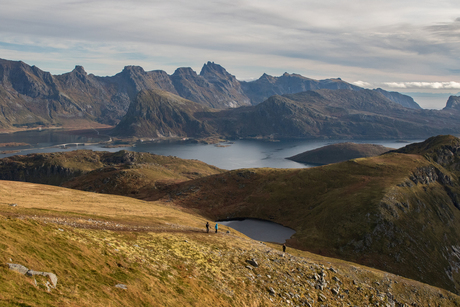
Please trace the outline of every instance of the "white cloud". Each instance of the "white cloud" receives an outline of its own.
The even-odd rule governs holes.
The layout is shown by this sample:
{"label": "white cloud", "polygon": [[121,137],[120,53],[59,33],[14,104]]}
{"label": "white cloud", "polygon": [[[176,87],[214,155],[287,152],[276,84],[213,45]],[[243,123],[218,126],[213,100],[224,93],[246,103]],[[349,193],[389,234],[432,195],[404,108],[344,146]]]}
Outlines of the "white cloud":
{"label": "white cloud", "polygon": [[[175,65],[198,67],[209,60],[222,64],[233,74],[242,79],[260,76],[263,72],[274,73],[288,71],[315,78],[340,77],[346,80],[369,80],[363,87],[388,80],[410,81],[415,80],[442,80],[441,88],[448,88],[446,82],[457,79],[460,68],[460,42],[458,38],[460,9],[458,1],[448,0],[429,1],[425,0],[350,1],[328,0],[287,0],[282,2],[275,0],[218,0],[214,1],[196,0],[129,0],[0,0],[0,58],[19,59],[53,73],[62,71],[77,64],[83,65],[87,70],[100,75],[112,75],[125,65],[141,65],[146,69],[168,69],[169,74]],[[396,84],[392,88],[407,88],[408,83]],[[53,59],[58,59],[62,65],[59,69]],[[7,58],[11,54],[19,58]]]}
{"label": "white cloud", "polygon": [[460,89],[460,82],[451,81],[449,82],[386,82],[383,84],[390,88],[405,89]]}
{"label": "white cloud", "polygon": [[367,88],[371,88],[372,86],[372,84],[368,82],[362,81],[356,81],[351,83],[353,84],[360,87]]}

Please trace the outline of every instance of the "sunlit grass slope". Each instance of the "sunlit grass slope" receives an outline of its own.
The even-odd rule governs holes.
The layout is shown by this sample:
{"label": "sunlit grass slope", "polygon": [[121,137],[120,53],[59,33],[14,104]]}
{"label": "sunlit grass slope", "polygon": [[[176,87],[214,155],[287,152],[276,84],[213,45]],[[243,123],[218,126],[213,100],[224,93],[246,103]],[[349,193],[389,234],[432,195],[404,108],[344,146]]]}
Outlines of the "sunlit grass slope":
{"label": "sunlit grass slope", "polygon": [[[185,213],[164,203],[142,201],[131,198],[98,194],[28,183],[0,181],[0,273],[0,305],[13,306],[244,306],[328,305],[332,306],[357,305],[416,304],[420,306],[460,306],[460,298],[452,293],[390,274],[341,261],[288,249],[289,254],[282,255],[279,246],[257,242],[224,227],[218,234],[204,232],[205,219],[197,215]],[[8,270],[6,263],[21,264],[33,270],[56,273],[58,280],[57,287],[48,291],[39,277],[30,277]],[[256,259],[258,266],[248,264],[249,259]],[[122,284],[126,289],[115,287]]]}

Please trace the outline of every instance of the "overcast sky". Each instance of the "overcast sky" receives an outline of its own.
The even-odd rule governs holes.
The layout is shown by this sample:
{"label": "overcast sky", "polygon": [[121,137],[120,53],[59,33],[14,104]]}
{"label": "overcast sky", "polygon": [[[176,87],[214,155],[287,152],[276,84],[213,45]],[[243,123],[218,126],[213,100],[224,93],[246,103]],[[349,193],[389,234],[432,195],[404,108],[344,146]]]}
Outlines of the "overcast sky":
{"label": "overcast sky", "polygon": [[[171,75],[177,67],[191,67],[198,72],[206,61],[215,61],[240,80],[258,79],[263,73],[278,76],[285,72],[294,73],[317,79],[340,77],[344,80],[365,87],[407,92],[460,93],[460,6],[458,0],[354,0],[350,1],[336,0],[214,0],[109,0],[0,0],[0,59],[21,60],[53,74],[59,74],[71,71],[75,65],[82,65],[88,73],[103,76],[117,74],[127,65],[140,65],[146,70],[162,69]],[[446,100],[442,98],[439,102],[434,101],[422,107],[444,108]]]}

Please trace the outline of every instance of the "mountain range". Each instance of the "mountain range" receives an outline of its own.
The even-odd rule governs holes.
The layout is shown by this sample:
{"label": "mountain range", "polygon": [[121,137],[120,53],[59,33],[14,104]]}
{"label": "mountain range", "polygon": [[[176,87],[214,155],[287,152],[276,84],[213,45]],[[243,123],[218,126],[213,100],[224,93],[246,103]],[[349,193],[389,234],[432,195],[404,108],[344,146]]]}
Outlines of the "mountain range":
{"label": "mountain range", "polygon": [[189,68],[178,68],[171,76],[162,70],[146,71],[138,66],[126,66],[123,71],[113,76],[99,77],[88,73],[79,65],[71,72],[56,76],[19,61],[0,60],[0,129],[5,130],[16,128],[51,127],[93,128],[108,125],[117,127],[110,133],[115,136],[157,138],[184,137],[200,138],[212,136],[231,138],[357,138],[423,138],[440,134],[456,134],[460,133],[459,113],[459,97],[452,95],[443,110],[423,110],[411,97],[395,92],[389,92],[381,89],[369,90],[358,87],[339,79],[314,80],[297,74],[286,73],[278,78],[264,74],[254,82],[239,81],[221,66],[212,62],[205,63],[199,74]]}
{"label": "mountain range", "polygon": [[[126,111],[130,103],[140,90],[160,89],[212,108],[229,108],[247,105],[256,105],[271,96],[324,88],[329,89],[345,89],[360,90],[360,88],[338,79],[314,80],[295,74],[286,73],[279,77],[273,77],[265,74],[257,80],[250,82],[241,82],[219,65],[212,62],[205,63],[199,75],[190,68],[179,68],[170,76],[165,71],[157,70],[147,72],[140,66],[126,66],[122,72],[110,77],[100,77],[87,73],[82,66],[76,66],[73,71],[60,75],[52,75],[34,66],[29,66],[23,62],[0,59],[0,101],[2,109],[0,116],[0,125],[5,126],[63,124],[67,119],[76,118],[112,124],[118,122]],[[395,93],[387,93],[395,100],[410,100],[405,105],[414,108],[420,108],[410,97]]]}

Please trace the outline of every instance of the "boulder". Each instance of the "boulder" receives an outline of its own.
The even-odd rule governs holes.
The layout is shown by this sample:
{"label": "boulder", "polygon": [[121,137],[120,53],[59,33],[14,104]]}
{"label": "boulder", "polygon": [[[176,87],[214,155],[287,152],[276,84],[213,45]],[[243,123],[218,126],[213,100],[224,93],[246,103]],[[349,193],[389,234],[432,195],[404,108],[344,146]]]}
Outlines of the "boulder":
{"label": "boulder", "polygon": [[46,272],[32,271],[34,270],[28,270],[25,274],[28,276],[32,276],[36,275],[48,277],[51,283],[52,287],[56,288],[57,282],[57,277],[54,273]]}
{"label": "boulder", "polygon": [[29,271],[29,269],[22,265],[18,264],[7,263],[9,269],[15,271],[24,275],[25,274]]}

